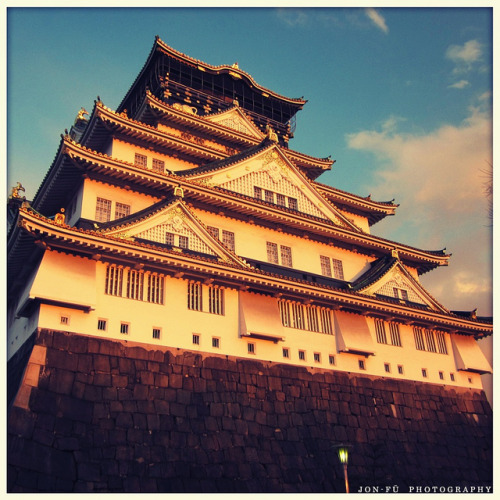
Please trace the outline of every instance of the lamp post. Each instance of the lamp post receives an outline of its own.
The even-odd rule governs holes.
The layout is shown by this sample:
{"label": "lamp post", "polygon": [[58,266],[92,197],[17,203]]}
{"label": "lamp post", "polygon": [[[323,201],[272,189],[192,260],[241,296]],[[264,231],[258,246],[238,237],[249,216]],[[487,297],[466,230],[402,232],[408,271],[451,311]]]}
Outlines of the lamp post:
{"label": "lamp post", "polygon": [[343,466],[345,483],[345,487],[346,493],[349,493],[349,486],[347,470],[348,460],[348,446],[344,445],[339,445],[337,450],[339,459]]}

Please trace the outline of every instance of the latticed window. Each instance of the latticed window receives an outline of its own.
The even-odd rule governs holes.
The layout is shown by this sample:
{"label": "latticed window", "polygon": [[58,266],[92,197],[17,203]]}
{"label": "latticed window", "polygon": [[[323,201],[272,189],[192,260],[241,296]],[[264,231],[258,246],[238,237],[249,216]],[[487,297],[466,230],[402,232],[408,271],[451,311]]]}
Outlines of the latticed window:
{"label": "latticed window", "polygon": [[435,340],[434,336],[434,332],[432,330],[426,329],[425,331],[425,335],[427,350],[430,352],[437,352]]}
{"label": "latticed window", "polygon": [[128,334],[129,332],[129,324],[127,323],[121,323],[120,328],[120,333],[123,334]]}
{"label": "latticed window", "polygon": [[117,202],[115,205],[115,219],[119,219],[127,216],[130,215],[130,211],[131,209],[130,205],[125,204]]}
{"label": "latticed window", "polygon": [[387,344],[387,337],[385,328],[385,324],[383,320],[375,319],[375,324],[376,336],[377,342],[383,344]]}
{"label": "latticed window", "polygon": [[274,194],[272,191],[266,190],[264,192],[265,196],[265,200],[266,202],[274,204]]}
{"label": "latticed window", "polygon": [[290,247],[286,246],[282,246],[280,247],[281,259],[281,264],[284,266],[288,267],[292,267],[292,252]]}
{"label": "latticed window", "polygon": [[163,173],[165,168],[165,164],[164,160],[153,158],[152,161],[152,170],[158,172]]}
{"label": "latticed window", "polygon": [[298,210],[298,203],[296,198],[289,197],[288,200],[288,206],[289,208],[294,210]]}
{"label": "latticed window", "polygon": [[209,313],[221,315],[224,313],[224,289],[214,286],[208,286],[209,308]]}
{"label": "latticed window", "polygon": [[341,260],[336,259],[332,258],[332,271],[333,277],[337,279],[344,280],[343,265]]}
{"label": "latticed window", "polygon": [[135,153],[134,163],[137,167],[138,166],[146,168],[147,166],[147,156],[139,153]]}
{"label": "latticed window", "polygon": [[311,331],[320,333],[333,334],[333,329],[331,311],[326,308],[311,305],[305,306],[302,304],[285,300],[278,300],[281,321],[283,326]]}
{"label": "latticed window", "polygon": [[325,308],[320,308],[321,328],[321,332],[327,334],[333,334],[332,318],[330,310]]}
{"label": "latticed window", "polygon": [[321,354],[319,353],[314,353],[313,358],[314,356],[314,361],[318,363],[321,362]]}
{"label": "latticed window", "polygon": [[187,236],[180,235],[178,236],[179,240],[179,245],[178,245],[180,248],[187,249],[189,248],[189,240]]}
{"label": "latticed window", "polygon": [[308,330],[316,332],[320,332],[320,328],[318,316],[318,310],[316,307],[312,306],[308,306],[306,309],[307,314]]}
{"label": "latticed window", "polygon": [[282,194],[277,193],[276,196],[276,201],[277,205],[282,206],[286,206],[286,197]]}
{"label": "latticed window", "polygon": [[332,277],[331,262],[329,257],[325,256],[320,256],[321,270],[321,272],[323,276]]}
{"label": "latticed window", "polygon": [[418,327],[414,327],[413,332],[414,330],[414,336],[416,349],[424,351],[425,350],[425,346],[423,333],[422,328]]}
{"label": "latticed window", "polygon": [[122,295],[123,269],[122,266],[110,265],[106,269],[105,293],[109,295],[120,296]]}
{"label": "latticed window", "polygon": [[98,319],[97,328],[97,329],[102,331],[106,331],[107,327],[107,320],[105,319]]}
{"label": "latticed window", "polygon": [[111,217],[111,201],[103,198],[97,197],[96,208],[95,220],[98,222],[106,222],[110,221]]}
{"label": "latticed window", "polygon": [[281,319],[283,326],[290,327],[291,325],[290,304],[289,302],[285,301],[278,301]]}
{"label": "latticed window", "polygon": [[128,273],[127,282],[127,298],[142,300],[143,296],[144,273],[140,271],[129,269]]}
{"label": "latticed window", "polygon": [[393,289],[395,299],[396,298],[398,298],[402,300],[408,300],[408,292],[407,290],[395,287]]}
{"label": "latticed window", "polygon": [[197,282],[188,282],[188,309],[192,310],[201,311],[202,309],[202,284]]}
{"label": "latticed window", "polygon": [[304,306],[305,305],[293,302],[291,305],[292,317],[292,327],[299,329],[305,329],[305,323]]}
{"label": "latticed window", "polygon": [[389,328],[391,340],[392,345],[397,346],[402,346],[400,333],[399,329],[399,325],[396,323],[391,323],[393,322],[389,323]]}
{"label": "latticed window", "polygon": [[165,234],[165,243],[168,245],[174,246],[175,244],[175,236],[173,233],[167,232]]}
{"label": "latticed window", "polygon": [[267,242],[267,256],[268,262],[278,264],[278,245],[275,243],[271,242]]}
{"label": "latticed window", "polygon": [[259,186],[254,186],[254,197],[261,200],[262,198],[262,188],[258,187]]}
{"label": "latticed window", "polygon": [[147,301],[158,304],[163,304],[164,277],[165,276],[154,273],[148,275],[148,284]]}
{"label": "latticed window", "polygon": [[446,338],[444,332],[436,332],[436,338],[437,342],[438,352],[442,354],[448,354],[448,352],[446,342]]}
{"label": "latticed window", "polygon": [[207,229],[211,236],[215,238],[215,239],[219,239],[219,228],[211,226],[207,226]]}
{"label": "latticed window", "polygon": [[305,351],[301,350],[299,350],[298,353],[299,360],[305,360]]}
{"label": "latticed window", "polygon": [[234,232],[229,231],[225,230],[222,230],[222,243],[229,249],[234,252],[235,250],[235,236]]}
{"label": "latticed window", "polygon": [[153,328],[152,333],[152,338],[155,339],[160,339],[161,333],[161,329],[159,328]]}

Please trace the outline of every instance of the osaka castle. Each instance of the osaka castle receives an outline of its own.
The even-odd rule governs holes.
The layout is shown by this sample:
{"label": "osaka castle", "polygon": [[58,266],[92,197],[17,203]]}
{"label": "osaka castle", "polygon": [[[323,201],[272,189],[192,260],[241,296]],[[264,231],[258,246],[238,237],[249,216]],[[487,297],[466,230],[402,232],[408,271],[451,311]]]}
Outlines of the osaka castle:
{"label": "osaka castle", "polygon": [[23,192],[22,181],[12,191],[8,204],[8,359],[12,358],[38,330],[48,330],[136,345],[255,360],[324,370],[481,390],[481,375],[492,370],[476,341],[493,333],[492,318],[477,317],[476,311],[450,311],[420,284],[421,275],[448,264],[451,255],[442,250],[425,250],[376,236],[371,226],[397,212],[398,204],[349,193],[321,182],[321,175],[331,169],[334,160],[307,155],[291,148],[297,114],[307,102],[303,99],[286,97],[259,84],[237,64],[214,66],[178,52],[157,37],[144,65],[115,111],[97,98],[92,109],[81,109],[69,131],[63,134],[54,159],[34,197]]}

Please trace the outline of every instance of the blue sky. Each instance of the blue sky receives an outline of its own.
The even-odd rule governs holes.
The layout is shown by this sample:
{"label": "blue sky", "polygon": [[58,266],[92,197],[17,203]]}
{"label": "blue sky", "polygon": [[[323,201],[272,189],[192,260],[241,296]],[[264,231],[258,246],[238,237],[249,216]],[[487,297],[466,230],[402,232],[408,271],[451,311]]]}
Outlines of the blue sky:
{"label": "blue sky", "polygon": [[421,279],[433,295],[449,309],[470,310],[478,306],[478,314],[491,315],[491,229],[484,189],[492,159],[492,8],[211,8],[17,8],[14,1],[7,10],[7,147],[8,188],[19,181],[26,187],[26,196],[32,199],[55,155],[61,134],[71,126],[81,105],[90,111],[98,95],[109,108],[116,108],[141,69],[157,35],[175,49],[213,65],[237,63],[260,84],[288,97],[305,97],[309,103],[298,113],[295,137],[289,147],[314,156],[336,159],[333,169],[318,180],[341,189],[378,200],[394,200],[401,205],[396,215],[372,227],[372,233],[424,249],[446,249],[453,254],[449,267],[428,273]]}

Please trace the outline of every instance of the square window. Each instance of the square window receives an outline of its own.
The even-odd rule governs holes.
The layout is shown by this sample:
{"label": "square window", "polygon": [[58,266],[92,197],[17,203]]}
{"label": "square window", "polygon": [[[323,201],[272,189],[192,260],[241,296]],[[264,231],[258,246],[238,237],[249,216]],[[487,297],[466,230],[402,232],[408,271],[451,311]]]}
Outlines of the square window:
{"label": "square window", "polygon": [[106,331],[107,327],[107,320],[105,319],[98,319],[97,328],[97,329],[102,331]]}
{"label": "square window", "polygon": [[154,171],[163,173],[164,171],[165,164],[164,160],[153,158],[152,161],[152,170]]}
{"label": "square window", "polygon": [[213,337],[212,340],[212,347],[216,348],[220,348],[220,339],[215,337]]}
{"label": "square window", "polygon": [[294,210],[298,210],[298,206],[297,199],[289,197],[288,200],[288,204],[289,208]]}
{"label": "square window", "polygon": [[193,334],[192,337],[192,343],[196,345],[199,345],[200,343],[200,335],[196,334]]}
{"label": "square window", "polygon": [[335,365],[335,356],[333,355],[329,355],[329,364],[331,365]]}
{"label": "square window", "polygon": [[444,374],[441,370],[439,373],[439,378],[442,380],[444,380]]}
{"label": "square window", "polygon": [[283,348],[282,350],[283,356],[283,358],[289,358],[289,349],[287,348]]}
{"label": "square window", "polygon": [[159,328],[153,328],[152,333],[153,340],[154,339],[160,339],[161,331],[161,329]]}
{"label": "square window", "polygon": [[255,354],[255,344],[253,343],[248,343],[247,345],[248,353],[251,354]]}
{"label": "square window", "polygon": [[67,316],[61,316],[60,319],[60,323],[63,325],[69,325],[69,317]]}
{"label": "square window", "polygon": [[147,166],[147,156],[142,154],[136,153],[135,152],[134,163],[136,166],[145,167]]}
{"label": "square window", "polygon": [[298,351],[299,360],[305,360],[305,351],[301,350]]}
{"label": "square window", "polygon": [[131,208],[130,205],[125,204],[117,202],[115,205],[115,219],[119,219],[127,216],[130,215]]}
{"label": "square window", "polygon": [[286,206],[285,203],[285,196],[281,194],[277,193],[276,195],[277,203],[280,206]]}
{"label": "square window", "polygon": [[188,237],[181,235],[179,235],[179,247],[184,249],[188,249],[189,247],[189,242]]}
{"label": "square window", "polygon": [[359,361],[358,359],[358,363],[359,369],[363,370],[367,369],[365,367],[365,361],[360,359]]}
{"label": "square window", "polygon": [[264,191],[265,197],[265,201],[269,203],[274,203],[274,194],[272,191],[266,190]]}
{"label": "square window", "polygon": [[390,364],[388,363],[384,363],[384,369],[386,373],[390,373],[391,369],[390,371]]}
{"label": "square window", "polygon": [[402,375],[403,373],[404,375],[404,370],[402,365],[398,365],[398,373]]}
{"label": "square window", "polygon": [[320,353],[314,353],[314,361],[318,363],[321,361],[321,357]]}
{"label": "square window", "polygon": [[127,323],[121,323],[120,328],[120,333],[123,334],[128,334],[129,332],[129,324]]}
{"label": "square window", "polygon": [[427,369],[423,368],[422,369],[422,376],[425,378],[427,378]]}
{"label": "square window", "polygon": [[167,232],[165,234],[165,243],[168,245],[174,246],[175,244],[175,238],[173,233]]}

